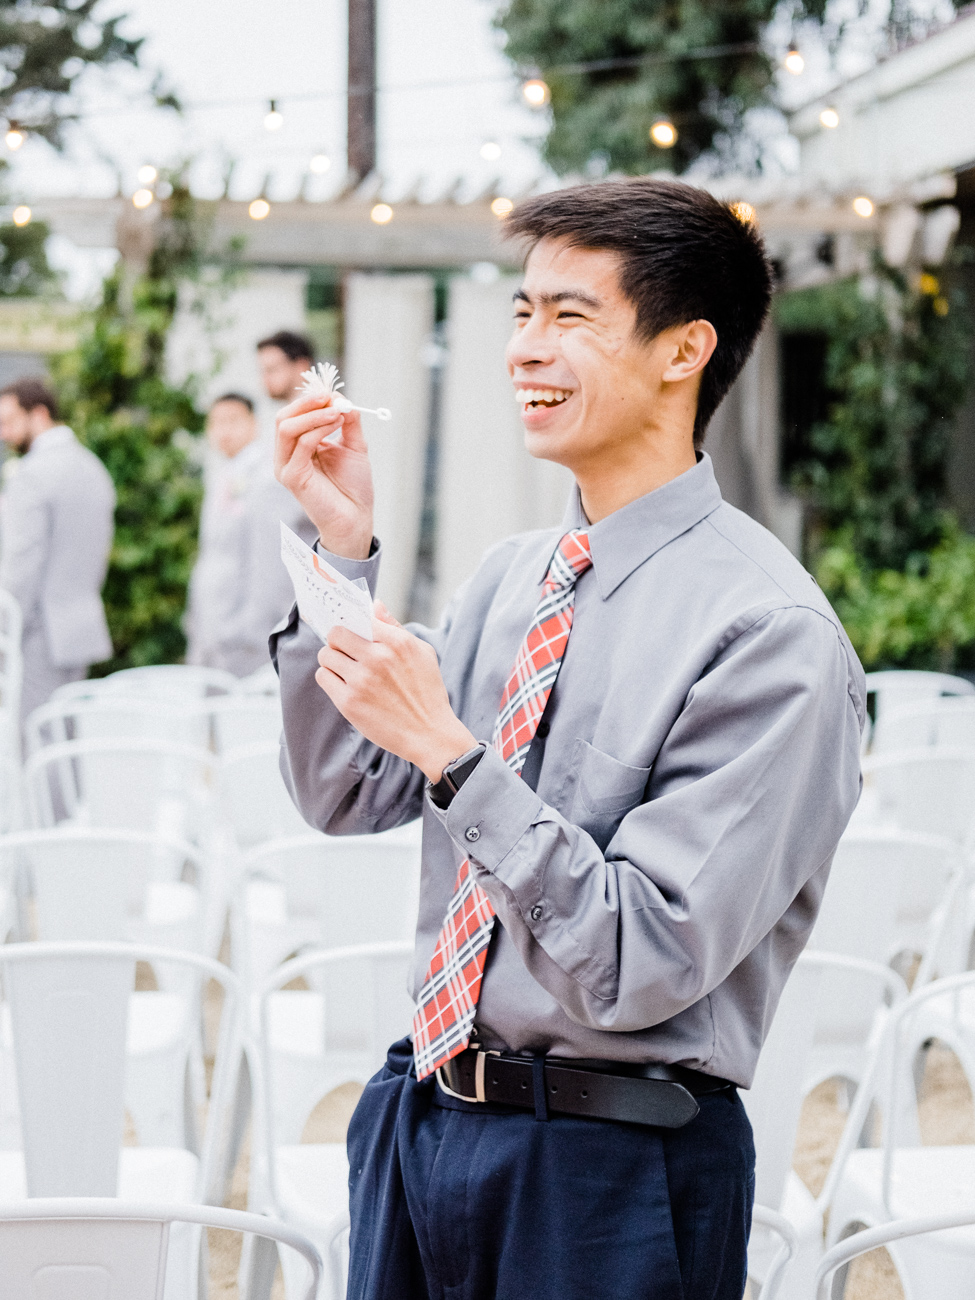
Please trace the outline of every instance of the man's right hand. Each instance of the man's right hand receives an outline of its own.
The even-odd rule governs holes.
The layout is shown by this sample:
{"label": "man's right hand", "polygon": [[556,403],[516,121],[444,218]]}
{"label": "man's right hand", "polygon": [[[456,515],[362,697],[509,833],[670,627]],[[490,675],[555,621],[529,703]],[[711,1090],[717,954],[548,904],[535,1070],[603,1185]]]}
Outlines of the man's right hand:
{"label": "man's right hand", "polygon": [[[304,395],[283,409],[278,415],[275,450],[275,474],[279,481],[292,492],[318,530],[322,546],[331,553],[351,559],[365,559],[369,555],[373,534],[373,486],[366,442],[362,433],[360,416],[355,412],[341,414],[331,409],[330,398]],[[334,443],[323,440],[340,429],[341,437]]]}

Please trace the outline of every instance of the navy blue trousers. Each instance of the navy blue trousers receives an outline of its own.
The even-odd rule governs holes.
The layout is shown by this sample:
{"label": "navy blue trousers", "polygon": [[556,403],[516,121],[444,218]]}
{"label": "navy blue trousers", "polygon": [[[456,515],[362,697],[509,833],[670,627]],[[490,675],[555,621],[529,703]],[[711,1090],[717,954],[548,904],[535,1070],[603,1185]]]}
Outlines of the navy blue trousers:
{"label": "navy blue trousers", "polygon": [[754,1150],[749,1122],[735,1090],[700,1098],[700,1114],[683,1129],[669,1130],[558,1115],[540,1123],[532,1112],[453,1100],[431,1078],[418,1083],[412,1071],[411,1043],[406,1038],[391,1047],[385,1067],[368,1083],[351,1121],[348,1136],[352,1228],[348,1300],[590,1300],[611,1295],[616,1300],[742,1300],[754,1183]]}

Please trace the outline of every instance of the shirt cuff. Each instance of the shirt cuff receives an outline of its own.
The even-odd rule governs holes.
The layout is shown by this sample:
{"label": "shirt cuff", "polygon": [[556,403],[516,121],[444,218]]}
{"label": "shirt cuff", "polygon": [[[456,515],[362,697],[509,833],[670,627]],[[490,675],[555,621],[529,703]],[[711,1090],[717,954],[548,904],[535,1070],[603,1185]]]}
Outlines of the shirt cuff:
{"label": "shirt cuff", "polygon": [[368,584],[370,595],[374,598],[377,583],[381,556],[381,544],[374,536],[372,540],[369,558],[362,560],[351,559],[333,554],[323,547],[320,541],[315,542],[314,550],[345,577],[353,581],[363,577]]}
{"label": "shirt cuff", "polygon": [[[474,770],[455,795],[447,809],[440,809],[429,799],[429,804],[459,850],[482,872],[494,873],[535,820],[543,806],[538,796],[503,760],[493,746],[489,746]],[[490,897],[490,883],[479,879]]]}

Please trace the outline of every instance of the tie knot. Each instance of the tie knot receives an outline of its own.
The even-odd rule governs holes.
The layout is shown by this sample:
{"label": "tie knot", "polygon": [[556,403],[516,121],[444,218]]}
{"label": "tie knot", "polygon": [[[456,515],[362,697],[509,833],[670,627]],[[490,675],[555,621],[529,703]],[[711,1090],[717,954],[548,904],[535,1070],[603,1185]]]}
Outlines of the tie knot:
{"label": "tie knot", "polygon": [[565,534],[560,541],[551,562],[544,586],[544,591],[552,591],[574,585],[579,577],[593,564],[588,531],[577,529]]}

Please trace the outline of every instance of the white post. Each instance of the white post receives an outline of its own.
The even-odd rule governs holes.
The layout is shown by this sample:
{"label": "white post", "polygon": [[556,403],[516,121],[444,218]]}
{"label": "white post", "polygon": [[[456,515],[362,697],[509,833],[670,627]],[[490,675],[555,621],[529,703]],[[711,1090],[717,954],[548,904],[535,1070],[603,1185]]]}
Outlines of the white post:
{"label": "white post", "polygon": [[424,470],[430,413],[430,376],[422,355],[434,325],[434,278],[424,274],[398,275],[351,273],[345,281],[343,390],[357,406],[390,408],[393,419],[384,423],[366,414],[362,418],[372,464],[375,493],[375,531],[384,549],[377,594],[397,619],[405,616],[416,565],[423,497]]}
{"label": "white post", "polygon": [[572,479],[563,467],[533,460],[525,450],[523,429],[503,353],[512,328],[512,295],[520,280],[502,276],[491,285],[458,276],[451,282],[448,331],[449,350],[445,375],[437,502],[436,585],[435,611],[439,613],[460,584],[473,573],[485,551],[495,543],[519,531],[557,526],[562,518]]}

